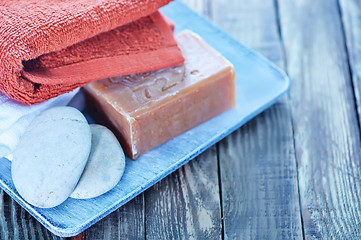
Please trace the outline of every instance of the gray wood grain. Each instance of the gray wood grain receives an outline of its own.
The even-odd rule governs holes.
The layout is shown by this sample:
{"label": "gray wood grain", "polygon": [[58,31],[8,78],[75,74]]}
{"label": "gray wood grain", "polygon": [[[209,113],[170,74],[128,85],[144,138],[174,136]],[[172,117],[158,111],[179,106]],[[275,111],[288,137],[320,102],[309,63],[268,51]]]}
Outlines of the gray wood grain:
{"label": "gray wood grain", "polygon": [[[289,103],[286,97],[226,139],[220,143],[220,161],[222,197],[225,239],[299,239],[303,238],[299,201],[297,178],[297,169],[294,151],[293,131]],[[279,66],[284,67],[282,47],[278,29],[276,6],[273,1],[256,0],[250,1],[214,1],[213,8],[213,19],[215,23],[246,45],[256,50]]]}
{"label": "gray wood grain", "polygon": [[284,64],[282,44],[279,35],[279,28],[277,20],[277,10],[273,0],[253,0],[249,1],[245,0],[213,0],[211,6],[212,11],[211,15],[213,16],[212,21],[218,26],[246,46],[255,50],[260,53],[272,62],[282,68],[284,68]]}
{"label": "gray wood grain", "polygon": [[146,239],[221,239],[221,215],[218,180],[217,161],[217,151],[215,145],[213,147],[172,174],[145,192],[146,206]]}
{"label": "gray wood grain", "polygon": [[361,216],[360,205],[361,187],[360,180],[361,168],[360,137],[352,87],[338,5],[336,0],[319,1],[307,0],[278,0],[281,27],[288,67],[288,72],[291,79],[291,104],[294,129],[296,157],[298,162],[300,196],[305,235],[306,239],[360,239]]}
{"label": "gray wood grain", "polygon": [[105,239],[110,240],[135,239],[145,239],[145,230],[144,225],[145,221],[144,214],[144,194],[141,194],[134,199],[129,202],[94,225],[86,231],[85,236],[85,240],[96,240]]}
{"label": "gray wood grain", "polygon": [[287,105],[285,101],[275,105],[220,143],[220,157],[224,227],[226,239],[302,239],[302,230],[297,188],[297,172],[295,164],[291,123]]}
{"label": "gray wood grain", "polygon": [[42,239],[46,240],[65,239],[56,236],[50,232],[44,227],[21,207],[11,198],[7,195],[4,191],[0,190],[0,239],[10,240],[12,239],[16,240],[21,239],[27,240],[28,239]]}
{"label": "gray wood grain", "polygon": [[339,4],[340,10],[342,17],[343,28],[346,40],[346,44],[348,53],[349,61],[356,100],[359,122],[361,122],[361,65],[361,1],[357,0],[339,0]]}

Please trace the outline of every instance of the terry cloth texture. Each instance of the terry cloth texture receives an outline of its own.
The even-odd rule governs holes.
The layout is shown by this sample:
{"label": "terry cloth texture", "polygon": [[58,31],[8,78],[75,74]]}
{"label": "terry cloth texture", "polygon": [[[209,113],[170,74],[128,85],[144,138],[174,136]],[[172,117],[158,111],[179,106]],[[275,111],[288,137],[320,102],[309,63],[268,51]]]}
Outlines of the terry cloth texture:
{"label": "terry cloth texture", "polygon": [[91,81],[108,77],[154,70],[169,67],[183,62],[184,60],[175,40],[167,19],[156,11],[171,0],[25,0],[0,0],[0,89],[12,98],[28,104],[39,103],[87,84]]}

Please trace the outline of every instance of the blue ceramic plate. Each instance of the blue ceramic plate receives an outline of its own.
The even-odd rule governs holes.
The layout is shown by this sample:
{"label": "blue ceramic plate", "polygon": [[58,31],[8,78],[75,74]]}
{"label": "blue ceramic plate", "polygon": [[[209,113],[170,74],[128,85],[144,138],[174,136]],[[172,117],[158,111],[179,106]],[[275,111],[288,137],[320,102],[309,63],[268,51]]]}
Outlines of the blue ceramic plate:
{"label": "blue ceramic plate", "polygon": [[175,22],[177,32],[187,28],[196,33],[233,63],[237,73],[236,84],[237,107],[175,138],[145,154],[135,161],[127,159],[124,176],[117,186],[109,192],[94,199],[82,200],[69,199],[59,206],[49,209],[42,209],[31,206],[20,197],[14,187],[11,177],[11,162],[4,158],[0,162],[0,186],[17,202],[54,234],[65,237],[77,235],[124,204],[174,171],[235,130],[277,101],[288,89],[289,83],[287,76],[271,63],[262,57],[233,39],[206,20],[195,13],[179,1],[175,1],[161,10]]}

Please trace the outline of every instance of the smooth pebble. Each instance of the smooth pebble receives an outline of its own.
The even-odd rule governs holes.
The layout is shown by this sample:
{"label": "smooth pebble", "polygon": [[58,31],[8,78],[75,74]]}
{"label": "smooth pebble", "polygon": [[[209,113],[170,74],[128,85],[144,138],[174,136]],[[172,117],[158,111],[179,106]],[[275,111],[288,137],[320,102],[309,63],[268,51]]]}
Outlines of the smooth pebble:
{"label": "smooth pebble", "polygon": [[12,178],[15,186],[19,194],[28,202],[36,207],[45,208],[55,207],[65,201],[73,191],[77,184],[83,171],[89,156],[91,145],[91,133],[90,128],[83,114],[76,109],[71,107],[55,107],[45,111],[34,119],[21,138],[15,151],[12,163]]}
{"label": "smooth pebble", "polygon": [[110,130],[103,126],[95,124],[91,124],[90,127],[92,134],[92,145],[91,150],[87,164],[78,184],[70,197],[78,199],[83,199],[94,198],[107,192],[113,188],[119,181],[124,173],[125,163],[125,158],[124,153],[118,141],[114,135]]}

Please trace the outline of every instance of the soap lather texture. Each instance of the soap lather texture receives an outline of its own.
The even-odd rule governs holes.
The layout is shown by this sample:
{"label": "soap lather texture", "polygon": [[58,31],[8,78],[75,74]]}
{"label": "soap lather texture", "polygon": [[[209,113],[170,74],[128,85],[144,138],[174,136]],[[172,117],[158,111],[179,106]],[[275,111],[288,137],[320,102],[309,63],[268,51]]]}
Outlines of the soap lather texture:
{"label": "soap lather texture", "polygon": [[158,69],[175,65],[184,61],[180,51],[173,37],[172,30],[167,21],[157,10],[171,0],[140,0],[134,1],[112,0],[74,0],[70,1],[58,0],[0,0],[0,90],[6,93],[10,97],[28,104],[39,103],[82,86],[92,81],[107,77]]}
{"label": "soap lather texture", "polygon": [[98,121],[112,129],[122,144],[127,155],[134,159],[143,153],[163,143],[229,109],[235,105],[235,72],[231,63],[208,45],[197,35],[188,30],[176,36],[176,39],[185,59],[185,63],[173,67],[160,70],[105,79],[90,83],[85,88],[87,106],[90,114]]}
{"label": "soap lather texture", "polygon": [[55,207],[65,201],[73,191],[78,182],[86,164],[90,152],[91,144],[91,131],[86,119],[77,109],[70,107],[56,107],[45,111],[33,120],[21,138],[16,149],[15,149],[11,168],[13,182],[18,193],[28,202],[36,207],[45,208]]}
{"label": "soap lather texture", "polygon": [[91,124],[90,127],[92,135],[92,141],[90,154],[86,166],[76,187],[70,197],[78,199],[85,199],[97,197],[107,192],[117,185],[124,172],[125,164],[125,158],[124,153],[118,141],[114,135],[110,130],[103,126],[95,124]]}

